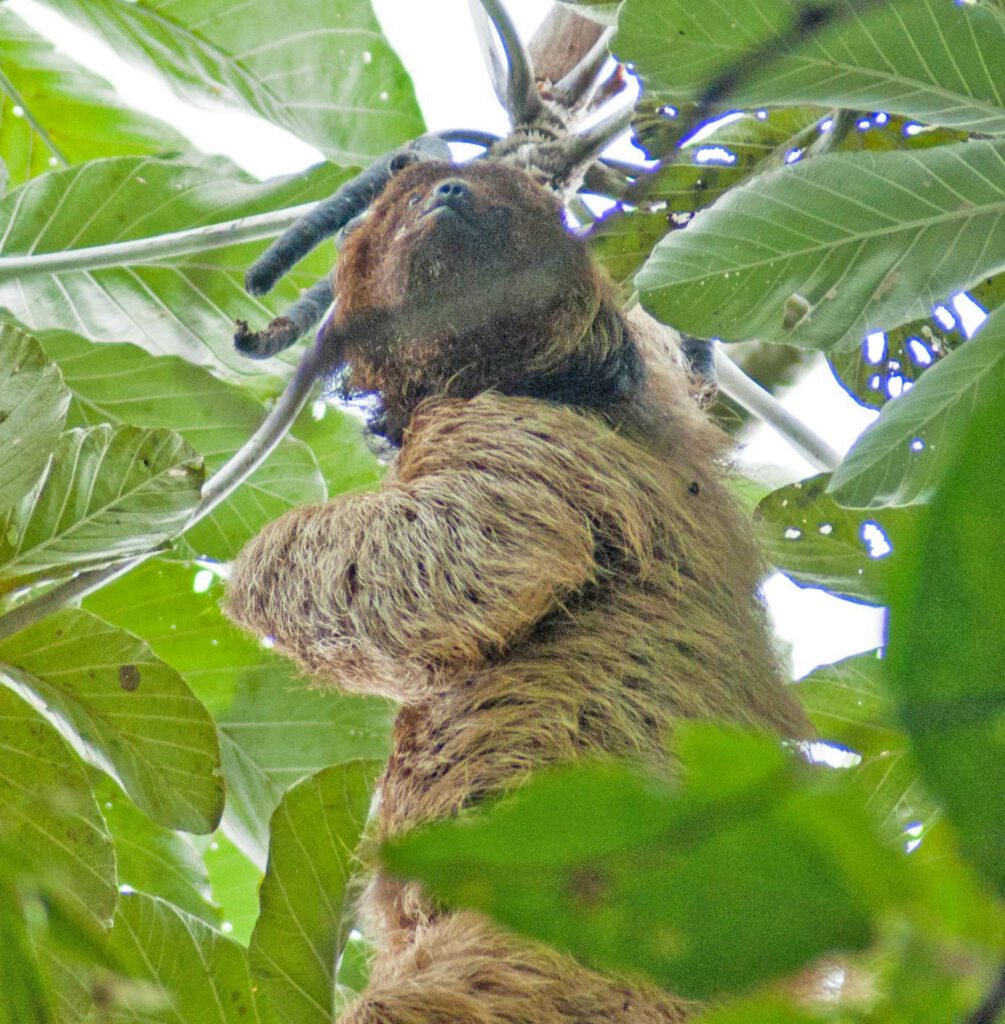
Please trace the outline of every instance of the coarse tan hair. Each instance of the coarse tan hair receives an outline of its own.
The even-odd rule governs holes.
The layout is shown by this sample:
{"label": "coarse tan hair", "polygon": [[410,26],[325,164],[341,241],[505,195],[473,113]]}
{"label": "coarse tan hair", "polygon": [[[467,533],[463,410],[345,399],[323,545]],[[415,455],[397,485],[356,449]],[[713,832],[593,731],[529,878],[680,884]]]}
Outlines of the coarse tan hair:
{"label": "coarse tan hair", "polygon": [[[336,273],[339,320],[367,310],[421,303],[447,311],[427,327],[345,352],[344,393],[373,393],[380,404],[372,426],[401,447],[380,487],[288,513],[266,527],[235,560],[226,611],[243,628],[268,637],[323,686],[391,697],[401,703],[370,843],[453,814],[519,786],[535,769],[585,758],[628,757],[672,776],[667,742],[678,719],[714,719],[797,738],[811,735],[804,713],[782,683],[756,590],[763,565],[725,484],[728,441],[692,400],[687,369],[639,313],[625,318],[583,243],[565,230],[557,201],[520,171],[498,164],[418,164],[398,174],[344,246]],[[570,957],[508,933],[473,911],[448,911],[426,898],[417,884],[398,882],[373,867],[361,908],[377,954],[368,988],[340,1019],[351,1024],[572,1024],[682,1022],[696,1006],[637,979],[612,978],[587,969]]]}

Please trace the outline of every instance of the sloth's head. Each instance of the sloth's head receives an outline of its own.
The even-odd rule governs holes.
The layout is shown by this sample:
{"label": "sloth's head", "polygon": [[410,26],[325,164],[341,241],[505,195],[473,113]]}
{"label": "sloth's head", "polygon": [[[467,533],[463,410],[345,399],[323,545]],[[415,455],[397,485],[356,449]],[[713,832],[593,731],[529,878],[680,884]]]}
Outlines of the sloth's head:
{"label": "sloth's head", "polygon": [[489,389],[600,408],[621,400],[640,384],[641,366],[615,305],[610,287],[593,266],[586,244],[566,231],[559,201],[518,169],[498,163],[476,162],[460,166],[422,161],[398,173],[343,245],[336,271],[337,321],[372,310],[409,310],[409,325],[386,343],[355,346],[346,352],[342,389],[348,396],[376,393],[382,406],[373,429],[398,442],[412,412],[421,401],[435,396],[469,397]]}

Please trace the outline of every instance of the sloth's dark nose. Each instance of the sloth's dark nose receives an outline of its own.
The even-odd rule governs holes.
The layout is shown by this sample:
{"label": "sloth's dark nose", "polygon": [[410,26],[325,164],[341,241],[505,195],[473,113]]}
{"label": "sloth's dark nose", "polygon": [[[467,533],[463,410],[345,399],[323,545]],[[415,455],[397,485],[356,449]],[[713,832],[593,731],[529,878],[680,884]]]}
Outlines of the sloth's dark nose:
{"label": "sloth's dark nose", "polygon": [[466,182],[460,179],[446,179],[435,185],[430,194],[426,204],[427,211],[442,207],[447,207],[459,212],[471,204],[472,196],[471,190]]}

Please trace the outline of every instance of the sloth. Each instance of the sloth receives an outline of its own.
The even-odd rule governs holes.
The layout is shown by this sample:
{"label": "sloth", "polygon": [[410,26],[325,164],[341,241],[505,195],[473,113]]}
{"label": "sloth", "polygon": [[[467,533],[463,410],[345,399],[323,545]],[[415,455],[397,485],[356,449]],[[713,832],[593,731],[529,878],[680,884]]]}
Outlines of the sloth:
{"label": "sloth", "polygon": [[[400,703],[372,830],[374,843],[515,789],[537,769],[585,758],[629,758],[671,778],[676,772],[666,743],[679,719],[715,719],[790,737],[809,736],[809,723],[781,681],[756,592],[762,562],[725,485],[727,440],[692,399],[687,369],[640,316],[622,316],[611,284],[592,263],[586,245],[564,227],[560,202],[519,168],[486,161],[462,166],[423,161],[398,173],[342,247],[333,283],[338,309],[325,331],[385,309],[413,313],[370,341],[354,336],[338,353],[345,396],[373,395],[372,429],[399,449],[380,488],[287,512],[248,543],[234,564],[225,607],[235,623],[272,641],[324,686],[391,697]],[[682,1022],[696,1006],[639,980],[595,973],[566,955],[508,933],[473,911],[444,909],[416,884],[389,877],[374,867],[361,902],[363,920],[377,950],[368,988],[340,1018],[352,1024]]]}

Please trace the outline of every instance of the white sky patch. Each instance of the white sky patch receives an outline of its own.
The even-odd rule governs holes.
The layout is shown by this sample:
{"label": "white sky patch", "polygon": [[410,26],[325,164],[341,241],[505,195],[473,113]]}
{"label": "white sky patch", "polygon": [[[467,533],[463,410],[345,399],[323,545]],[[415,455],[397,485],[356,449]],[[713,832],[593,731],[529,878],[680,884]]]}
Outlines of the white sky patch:
{"label": "white sky patch", "polygon": [[837,598],[818,589],[801,588],[780,573],[774,573],[764,582],[761,589],[766,600],[774,631],[783,646],[788,648],[792,678],[799,678],[819,665],[831,663],[854,654],[874,649],[884,644],[886,613],[884,609]]}
{"label": "white sky patch", "polygon": [[869,520],[863,523],[860,529],[860,536],[867,549],[870,558],[878,560],[887,556],[892,552],[892,547],[885,533],[877,522]]}
{"label": "white sky patch", "polygon": [[694,155],[694,162],[700,164],[719,164],[728,165],[735,164],[737,159],[736,155],[724,147],[720,146],[709,146],[700,148]]}
{"label": "white sky patch", "polygon": [[886,334],[882,331],[877,331],[867,335],[864,340],[864,352],[866,361],[872,364],[877,364],[881,361],[886,350]]}
{"label": "white sky patch", "polygon": [[987,312],[965,292],[959,292],[951,298],[951,305],[958,315],[964,333],[967,338],[971,337],[987,318]]}
{"label": "white sky patch", "polygon": [[935,320],[946,330],[953,330],[956,326],[956,321],[951,311],[944,305],[941,304],[934,307],[932,315]]}

